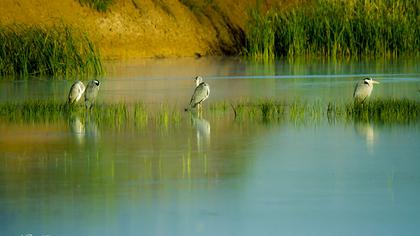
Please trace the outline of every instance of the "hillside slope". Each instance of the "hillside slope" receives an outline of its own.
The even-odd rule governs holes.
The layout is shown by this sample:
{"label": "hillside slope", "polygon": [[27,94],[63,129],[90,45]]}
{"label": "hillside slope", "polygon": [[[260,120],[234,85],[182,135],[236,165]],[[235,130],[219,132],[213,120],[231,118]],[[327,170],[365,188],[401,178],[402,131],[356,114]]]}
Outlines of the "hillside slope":
{"label": "hillside slope", "polygon": [[176,57],[202,55],[236,54],[241,50],[244,40],[243,30],[246,22],[247,9],[256,1],[252,0],[210,0],[206,1],[194,0],[116,0],[105,13],[98,12],[89,7],[81,5],[78,0],[62,0],[58,1],[40,0],[0,0],[0,24],[5,25],[13,24],[44,25],[50,25],[58,23],[63,23],[86,32],[99,49],[104,58],[113,59],[148,57]]}

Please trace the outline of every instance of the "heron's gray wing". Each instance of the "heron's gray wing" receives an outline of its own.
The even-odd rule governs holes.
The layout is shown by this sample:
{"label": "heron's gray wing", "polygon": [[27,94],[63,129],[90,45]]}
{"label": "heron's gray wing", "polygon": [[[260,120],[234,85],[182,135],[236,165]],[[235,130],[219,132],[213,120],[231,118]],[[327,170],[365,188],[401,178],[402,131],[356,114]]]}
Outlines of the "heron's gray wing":
{"label": "heron's gray wing", "polygon": [[370,93],[370,89],[369,85],[363,84],[365,83],[359,83],[357,87],[354,94],[354,98],[361,99],[359,100],[364,100],[368,97]]}
{"label": "heron's gray wing", "polygon": [[357,89],[359,84],[359,82],[357,82],[354,88],[353,97],[354,98],[356,94]]}
{"label": "heron's gray wing", "polygon": [[194,92],[190,102],[190,107],[194,107],[198,104],[206,99],[209,95],[209,89],[207,84],[203,83],[202,83],[198,86],[197,86]]}
{"label": "heron's gray wing", "polygon": [[99,90],[99,87],[95,85],[93,81],[90,81],[86,89],[85,94],[85,100],[93,102],[96,98]]}

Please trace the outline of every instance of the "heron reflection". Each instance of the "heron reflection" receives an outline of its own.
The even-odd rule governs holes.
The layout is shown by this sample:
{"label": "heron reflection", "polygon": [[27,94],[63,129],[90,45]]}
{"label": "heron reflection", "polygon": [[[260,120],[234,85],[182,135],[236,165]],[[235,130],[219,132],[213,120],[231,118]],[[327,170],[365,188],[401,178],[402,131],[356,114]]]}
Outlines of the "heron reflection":
{"label": "heron reflection", "polygon": [[376,140],[375,132],[373,126],[368,122],[355,122],[354,125],[355,130],[357,135],[358,135],[364,139],[366,143],[367,150],[371,153],[373,152],[374,145]]}
{"label": "heron reflection", "polygon": [[85,127],[81,120],[79,116],[75,115],[71,115],[69,119],[69,124],[72,135],[74,136],[78,144],[80,144],[84,143],[85,131]]}
{"label": "heron reflection", "polygon": [[78,144],[82,144],[86,142],[86,139],[96,141],[99,136],[100,138],[100,133],[96,123],[93,118],[92,118],[88,115],[86,115],[84,120],[82,119],[77,115],[70,115],[69,120],[69,125],[71,133],[76,140]]}
{"label": "heron reflection", "polygon": [[98,128],[95,120],[90,114],[86,114],[86,119],[85,117],[86,123],[86,129],[85,136],[89,138],[89,140],[97,141],[97,140],[100,136],[100,132]]}
{"label": "heron reflection", "polygon": [[204,151],[205,148],[210,146],[210,139],[211,127],[209,122],[205,119],[200,116],[200,115],[192,113],[191,118],[193,126],[194,127],[196,131],[197,147],[198,151],[200,152]]}

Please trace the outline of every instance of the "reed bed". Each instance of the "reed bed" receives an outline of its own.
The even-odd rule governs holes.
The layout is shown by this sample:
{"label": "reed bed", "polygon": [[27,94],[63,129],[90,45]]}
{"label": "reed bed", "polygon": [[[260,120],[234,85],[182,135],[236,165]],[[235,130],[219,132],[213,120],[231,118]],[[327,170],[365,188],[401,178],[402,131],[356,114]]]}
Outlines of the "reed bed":
{"label": "reed bed", "polygon": [[[332,121],[371,121],[381,123],[399,123],[404,124],[420,122],[420,102],[406,99],[397,99],[371,100],[363,103],[351,102],[336,102],[322,103],[318,101],[311,102],[298,100],[289,102],[267,99],[257,101],[250,101],[244,100],[232,103],[231,104],[234,119],[239,121],[272,122],[282,122],[286,121],[295,122],[322,122],[323,120]],[[222,112],[226,112],[226,102],[222,102],[217,104],[213,104],[210,109],[213,113]]]}
{"label": "reed bed", "polygon": [[363,1],[351,0],[347,1],[337,0],[316,0],[288,10],[272,9],[264,13],[257,8],[250,11],[247,31],[246,54],[252,58],[268,60],[277,57],[320,56],[331,58],[390,57],[405,55],[420,56],[420,24],[419,20],[420,4],[414,0],[371,0]]}
{"label": "reed bed", "polygon": [[57,77],[60,76],[83,75],[99,75],[103,74],[103,69],[101,59],[98,51],[95,46],[86,34],[81,33],[65,25],[57,25],[49,27],[39,26],[14,25],[0,26],[0,75],[7,75],[24,77],[45,75]]}
{"label": "reed bed", "polygon": [[154,124],[158,126],[169,127],[177,124],[181,122],[181,112],[169,107],[167,104],[162,104],[156,112],[154,108],[148,107],[144,104],[140,102],[133,104],[126,104],[122,102],[109,104],[101,103],[95,104],[93,108],[88,110],[82,104],[70,105],[61,101],[53,100],[40,100],[38,101],[8,102],[0,104],[0,120],[17,123],[40,122],[53,122],[64,119],[69,119],[77,117],[83,120],[92,120],[100,126],[115,127],[121,127],[132,124],[143,127],[149,124]]}
{"label": "reed bed", "polygon": [[420,103],[406,99],[395,100],[393,99],[391,100],[378,100],[370,101],[363,103],[355,103],[346,105],[346,111],[347,117],[354,120],[363,121],[367,121],[371,120],[384,123],[413,123],[418,121],[420,116]]}
{"label": "reed bed", "polygon": [[[242,100],[233,102],[224,101],[212,104],[202,112],[207,115],[225,116],[239,122],[243,121],[259,123],[291,122],[299,122],[346,121],[371,121],[381,123],[399,123],[403,124],[416,123],[420,121],[420,102],[406,99],[371,100],[364,103],[357,103],[331,102],[326,104],[318,101],[310,102],[297,100],[290,102],[268,99],[264,99],[257,101]],[[144,127],[150,125],[166,128],[177,125],[190,119],[183,111],[172,108],[167,104],[160,104],[160,108],[150,107],[140,102],[133,104],[118,103],[112,104],[98,103],[90,110],[86,110],[82,104],[75,106],[70,106],[60,101],[52,100],[48,101],[9,102],[0,104],[0,120],[12,122],[52,122],[71,117],[77,117],[94,120],[100,126],[121,127],[132,124],[139,127]]]}

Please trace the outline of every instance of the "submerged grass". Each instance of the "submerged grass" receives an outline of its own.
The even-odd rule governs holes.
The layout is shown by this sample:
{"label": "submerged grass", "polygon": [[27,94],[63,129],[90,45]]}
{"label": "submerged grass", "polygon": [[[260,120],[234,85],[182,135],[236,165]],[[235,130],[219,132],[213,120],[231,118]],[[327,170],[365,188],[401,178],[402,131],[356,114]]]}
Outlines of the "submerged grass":
{"label": "submerged grass", "polygon": [[150,124],[166,128],[180,123],[182,118],[182,111],[175,110],[164,104],[156,111],[151,112],[152,108],[148,109],[145,104],[139,102],[132,105],[129,105],[122,102],[109,104],[101,103],[95,104],[93,108],[88,110],[81,104],[73,105],[69,105],[61,101],[51,100],[38,101],[8,102],[0,104],[0,120],[10,122],[20,123],[55,122],[64,119],[78,118],[84,120],[88,119],[94,121],[98,126],[117,127],[117,128],[132,124],[140,127],[144,127]]}
{"label": "submerged grass", "polygon": [[[288,121],[297,123],[314,122],[320,122],[324,119],[330,121],[370,121],[380,123],[398,123],[403,124],[416,123],[420,121],[420,102],[406,99],[371,100],[364,103],[329,103],[298,101],[287,102],[278,100],[266,99],[257,101],[250,101],[244,100],[230,103],[225,101],[213,104],[204,112],[224,116],[232,116],[234,120],[238,121],[271,123]],[[144,127],[150,124],[160,127],[167,128],[171,126],[180,124],[184,119],[188,119],[181,110],[174,109],[165,104],[161,104],[159,110],[139,102],[132,105],[123,103],[107,104],[96,104],[90,111],[86,111],[83,105],[75,106],[69,106],[60,101],[51,100],[47,101],[9,102],[0,104],[0,120],[12,122],[52,122],[71,117],[87,117],[102,126],[122,127],[129,124]]]}
{"label": "submerged grass", "polygon": [[250,10],[247,34],[246,53],[253,58],[268,60],[277,57],[316,56],[326,56],[330,58],[389,57],[404,55],[411,55],[418,56],[420,51],[420,23],[419,19],[420,5],[416,0],[369,0],[363,1],[351,0],[347,1],[337,0],[316,0],[304,3],[295,8],[286,10],[272,9],[264,13],[257,8]]}
{"label": "submerged grass", "polygon": [[348,118],[359,121],[369,121],[371,120],[386,123],[412,123],[418,121],[420,116],[420,103],[406,99],[402,99],[400,100],[378,100],[370,101],[363,103],[355,103],[346,105],[346,113]]}
{"label": "submerged grass", "polygon": [[[420,102],[406,99],[386,99],[384,100],[373,100],[362,103],[356,103],[352,102],[348,103],[338,102],[339,103],[332,102],[325,104],[318,101],[312,102],[300,101],[298,100],[287,103],[283,101],[267,100],[261,100],[256,102],[242,101],[232,105],[232,109],[236,120],[249,120],[259,122],[275,122],[288,121],[297,123],[306,122],[319,122],[326,118],[329,122],[334,121],[371,121],[381,123],[399,123],[404,124],[420,122]],[[220,105],[215,105],[212,107],[224,107]]]}
{"label": "submerged grass", "polygon": [[11,25],[7,26],[0,26],[0,75],[4,75],[21,76],[26,77],[32,75],[67,76],[74,75],[99,75],[103,74],[103,69],[99,53],[92,42],[86,35],[76,31],[65,25],[57,25],[50,27],[36,26]]}

